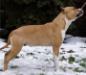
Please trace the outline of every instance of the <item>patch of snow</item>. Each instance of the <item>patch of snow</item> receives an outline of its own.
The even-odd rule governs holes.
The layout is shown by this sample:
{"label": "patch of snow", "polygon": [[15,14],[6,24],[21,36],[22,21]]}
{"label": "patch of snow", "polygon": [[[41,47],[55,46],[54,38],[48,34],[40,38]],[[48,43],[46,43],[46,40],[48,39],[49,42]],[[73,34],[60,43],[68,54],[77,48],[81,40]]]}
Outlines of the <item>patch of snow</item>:
{"label": "patch of snow", "polygon": [[[52,47],[50,46],[46,47],[48,46],[36,46],[32,47],[28,46],[24,46],[21,51],[17,56],[16,58],[12,60],[9,64],[9,66],[8,70],[4,72],[2,71],[0,71],[0,75],[86,75],[86,67],[81,66],[80,63],[84,57],[84,59],[86,59],[86,38],[74,37],[70,35],[66,37],[65,41],[66,42],[62,44],[58,58],[59,58],[59,65],[57,62],[58,68],[58,70],[56,71],[54,71],[54,66],[55,66],[52,53]],[[0,64],[0,68],[4,68],[2,67],[1,66],[3,66],[2,62],[3,64],[3,61],[5,52],[4,54],[3,51],[0,51]],[[5,44],[1,38],[0,40],[0,49],[4,44],[5,46]],[[72,63],[69,63],[69,58],[72,57],[74,58],[74,62],[73,60]],[[10,45],[9,48],[2,49],[5,51],[8,51],[10,49]],[[85,60],[84,64],[86,63],[86,62]],[[79,69],[81,70],[76,70]]]}
{"label": "patch of snow", "polygon": [[2,69],[4,64],[4,59],[5,53],[4,52],[0,52],[0,69]]}

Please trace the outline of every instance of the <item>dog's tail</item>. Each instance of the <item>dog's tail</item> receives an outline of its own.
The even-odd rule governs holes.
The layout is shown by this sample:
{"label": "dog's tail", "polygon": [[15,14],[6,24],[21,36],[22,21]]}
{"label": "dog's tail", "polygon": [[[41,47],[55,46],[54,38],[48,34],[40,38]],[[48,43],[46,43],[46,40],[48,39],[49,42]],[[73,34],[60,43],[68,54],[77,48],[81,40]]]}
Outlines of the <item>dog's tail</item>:
{"label": "dog's tail", "polygon": [[[6,41],[4,46],[0,48],[0,50],[4,49],[4,48],[8,48],[8,45],[10,44],[10,37],[9,36],[7,42]],[[10,35],[9,35],[10,36]]]}
{"label": "dog's tail", "polygon": [[0,50],[5,49],[3,48],[8,48],[9,43],[10,45],[9,41],[9,39],[4,46],[0,48]]}

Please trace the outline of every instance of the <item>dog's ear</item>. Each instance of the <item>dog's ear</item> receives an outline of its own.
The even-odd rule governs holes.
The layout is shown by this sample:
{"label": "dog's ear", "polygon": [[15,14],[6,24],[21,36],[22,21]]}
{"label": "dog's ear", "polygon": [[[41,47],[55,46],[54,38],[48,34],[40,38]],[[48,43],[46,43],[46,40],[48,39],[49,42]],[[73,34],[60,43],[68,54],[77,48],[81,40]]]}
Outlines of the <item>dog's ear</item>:
{"label": "dog's ear", "polygon": [[60,7],[61,11],[65,12],[64,11],[64,7]]}
{"label": "dog's ear", "polygon": [[64,11],[64,7],[63,7],[59,5],[57,7],[60,12],[63,11]]}

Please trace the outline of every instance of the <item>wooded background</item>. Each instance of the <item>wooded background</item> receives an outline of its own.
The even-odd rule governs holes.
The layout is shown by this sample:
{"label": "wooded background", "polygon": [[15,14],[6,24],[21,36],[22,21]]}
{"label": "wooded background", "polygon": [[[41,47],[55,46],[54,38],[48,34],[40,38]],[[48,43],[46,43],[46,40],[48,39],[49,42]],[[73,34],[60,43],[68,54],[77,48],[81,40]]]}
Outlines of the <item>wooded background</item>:
{"label": "wooded background", "polygon": [[[59,5],[63,7],[70,6],[74,6],[79,8],[80,7],[86,2],[86,0],[0,0],[0,28],[4,29],[5,30],[0,30],[1,33],[0,37],[7,37],[7,36],[11,30],[12,31],[14,29],[15,29],[23,25],[36,24],[44,24],[44,23],[52,21],[59,13],[60,12],[59,7]],[[85,14],[84,12],[84,15],[82,17],[78,19],[73,23],[72,24],[69,29],[68,28],[67,34],[71,34],[75,36],[79,36],[86,37],[86,6],[84,9]]]}

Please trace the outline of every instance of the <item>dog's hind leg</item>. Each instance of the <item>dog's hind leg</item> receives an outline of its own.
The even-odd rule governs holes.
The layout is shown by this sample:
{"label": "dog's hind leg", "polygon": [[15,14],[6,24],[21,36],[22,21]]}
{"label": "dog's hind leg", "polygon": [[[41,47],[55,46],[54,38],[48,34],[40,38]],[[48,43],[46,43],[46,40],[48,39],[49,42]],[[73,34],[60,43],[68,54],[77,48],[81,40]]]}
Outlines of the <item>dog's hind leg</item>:
{"label": "dog's hind leg", "polygon": [[12,59],[19,53],[22,47],[21,42],[20,43],[17,39],[15,40],[13,39],[11,43],[12,45],[12,47],[10,51],[9,51],[5,54],[4,67],[4,71],[7,70],[8,66],[8,64],[10,61]]}

